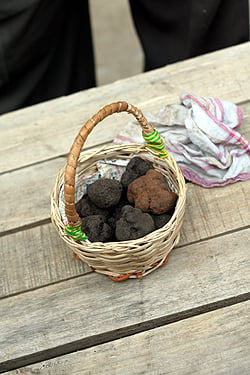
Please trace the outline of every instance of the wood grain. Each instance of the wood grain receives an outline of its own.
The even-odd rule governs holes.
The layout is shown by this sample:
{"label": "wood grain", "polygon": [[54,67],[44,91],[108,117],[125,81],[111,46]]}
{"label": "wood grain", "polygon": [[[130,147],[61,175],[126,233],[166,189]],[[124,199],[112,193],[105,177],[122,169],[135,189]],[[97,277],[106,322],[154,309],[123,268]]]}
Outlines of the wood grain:
{"label": "wood grain", "polygon": [[[179,102],[179,97],[182,93],[191,92],[200,95],[219,97],[237,103],[248,100],[250,96],[250,88],[248,83],[250,79],[249,59],[250,49],[250,42],[245,44],[206,55],[201,56],[174,64],[146,73],[141,74],[105,86],[84,91],[0,116],[1,137],[0,142],[0,172],[4,172],[34,163],[64,155],[69,151],[70,147],[82,124],[102,107],[111,102],[119,100],[124,100],[138,106],[144,111],[158,111],[162,106]],[[105,132],[100,134],[98,127],[91,133],[85,147],[110,142],[128,120],[126,115],[119,114],[106,121],[101,125],[105,127]]]}
{"label": "wood grain", "polygon": [[[50,217],[50,210],[49,206],[50,194],[53,185],[55,181],[56,175],[61,167],[67,162],[65,156],[39,164],[30,166],[13,172],[0,175],[0,204],[1,208],[0,217],[0,233],[25,225],[29,225],[38,221],[46,219]],[[235,183],[231,192],[231,188],[215,189],[211,190],[205,189],[202,190],[206,196],[205,202],[210,199],[209,204],[212,204],[210,212],[217,212],[212,201],[219,194],[221,198],[219,204],[222,204],[223,196],[230,197],[230,193],[234,195],[232,202],[226,202],[224,203],[234,205],[236,196],[243,206],[243,212],[240,214],[243,222],[249,222],[249,209],[245,215],[244,204],[244,200],[248,210],[249,206],[249,199],[247,198],[246,191],[249,187],[244,185],[242,193],[240,193],[241,188]],[[244,113],[244,121],[240,129],[241,133],[250,139],[250,101],[242,106]],[[200,214],[205,215],[205,221],[207,212]],[[225,215],[224,219],[227,220],[228,215]],[[219,219],[222,224],[222,219],[219,215]],[[211,193],[212,199],[209,198]],[[191,191],[192,199],[193,201],[193,196]]]}
{"label": "wood grain", "polygon": [[137,375],[146,374],[201,375],[216,375],[220,374],[233,375],[238,374],[249,375],[250,327],[250,303],[249,301],[195,317],[118,340],[50,360],[42,362],[14,371],[10,371],[5,375],[23,374],[30,375],[34,374],[41,375],[89,375],[100,374],[104,375],[129,374]]}
{"label": "wood grain", "polygon": [[[23,374],[96,374],[100,368],[103,373],[138,373],[215,374],[246,374],[249,367],[249,303],[242,303],[249,298],[250,275],[249,271],[250,205],[249,197],[250,181],[236,183],[222,188],[206,189],[189,183],[187,206],[179,247],[172,251],[168,264],[144,278],[115,284],[105,276],[90,272],[87,266],[75,259],[58,236],[51,224],[41,224],[50,221],[50,192],[59,168],[65,163],[65,157],[83,122],[107,103],[124,99],[145,111],[156,112],[165,104],[178,103],[180,93],[191,92],[200,95],[217,97],[241,104],[244,114],[244,121],[239,131],[250,140],[250,92],[249,43],[188,60],[95,89],[88,90],[0,116],[0,259],[1,263],[0,296],[0,363],[0,372],[52,358],[56,359],[11,372]],[[105,132],[94,131],[87,140],[86,148],[111,141],[129,119],[125,113],[104,120]]]}
{"label": "wood grain", "polygon": [[[64,165],[64,160],[56,159],[21,170],[0,176],[0,233],[12,230],[25,225],[30,225],[50,217],[50,195],[58,170]],[[193,226],[190,236],[185,241],[193,241],[208,236],[212,236],[221,233],[221,228],[228,230],[236,229],[240,226],[248,225],[250,216],[248,194],[250,181],[227,185],[226,187],[214,189],[205,189],[190,183],[188,187],[187,200],[186,221],[190,228],[191,222]],[[235,212],[233,219],[228,215]],[[199,226],[201,227],[197,235],[197,231]],[[232,201],[223,198],[232,198]],[[219,195],[220,199],[216,199]]]}
{"label": "wood grain", "polygon": [[[151,324],[153,329],[155,319],[168,316],[172,314],[180,314],[184,311],[239,295],[249,292],[250,275],[249,270],[249,258],[248,254],[250,229],[230,234],[174,250],[171,254],[168,265],[154,272],[141,280],[131,280],[121,283],[113,283],[107,277],[93,273],[77,278],[1,300],[1,313],[0,330],[1,334],[0,351],[1,370],[8,370],[3,362],[34,355],[37,360],[46,360],[51,351],[56,354],[65,344],[70,349],[70,343],[79,340],[84,340],[89,343],[99,335],[123,328],[129,333],[131,327],[147,321]],[[42,358],[40,353],[46,349],[46,358]]]}
{"label": "wood grain", "polygon": [[[55,181],[56,175],[61,167],[67,162],[64,156],[35,165],[32,165],[25,168],[1,175],[0,176],[0,233],[14,229],[24,225],[30,225],[38,221],[50,218],[50,192]],[[237,194],[231,192],[227,194],[226,190],[214,189],[212,194],[208,190],[204,189],[206,195],[205,204],[207,198],[209,201],[209,194],[211,194],[215,200],[218,193],[223,201],[223,195],[227,196],[231,194],[238,198],[244,207],[244,199],[246,202],[246,207],[249,208],[249,201],[245,193],[249,187],[245,186],[242,193],[238,197],[238,193],[241,188],[234,184]],[[250,101],[241,106],[244,113],[244,121],[239,131],[250,140]],[[243,206],[244,211],[240,214],[243,222],[249,220],[249,211],[247,211],[245,220],[245,211]],[[217,210],[212,204],[210,212],[217,212]],[[219,215],[219,219],[222,224],[222,219]],[[231,203],[233,206],[235,199]],[[205,221],[207,213],[205,211]],[[18,159],[18,154],[15,158]],[[226,221],[228,216],[225,216]],[[27,151],[29,154],[29,147]]]}
{"label": "wood grain", "polygon": [[[4,266],[0,280],[0,296],[16,293],[45,285],[88,272],[89,268],[73,257],[71,249],[67,248],[52,225],[48,224],[15,233],[0,237],[0,262]],[[250,203],[248,198],[250,186],[250,181],[246,181],[221,188],[205,189],[190,183],[187,194],[187,205],[182,228],[179,246],[183,246],[193,242],[201,240],[249,226],[250,222]],[[32,224],[34,220],[47,218],[49,214],[49,197],[44,196],[41,192],[38,196],[35,191],[35,182],[28,189],[34,188],[33,194],[29,189],[30,195],[26,195],[27,203],[21,191],[17,191],[15,198],[21,202],[21,206],[15,206],[14,202],[10,202],[9,206],[3,205],[0,213],[1,217],[2,230],[9,228],[13,225],[17,226],[24,223]],[[15,215],[11,219],[10,223],[5,219],[4,212],[10,209],[15,211]],[[24,209],[26,202],[29,210]],[[29,198],[34,197],[34,202]],[[22,223],[20,223],[20,217],[22,217]]]}
{"label": "wood grain", "polygon": [[0,298],[2,297],[36,288],[90,272],[90,268],[84,263],[75,259],[73,253],[57,235],[55,235],[55,230],[51,223],[30,229],[18,232],[11,235],[0,238],[0,247],[3,251],[0,252],[1,271],[0,284]]}
{"label": "wood grain", "polygon": [[31,225],[42,220],[50,218],[50,195],[59,170],[66,162],[66,158],[59,158],[54,160],[53,160],[5,174],[0,176],[0,205],[1,209],[0,214],[0,233],[16,228],[28,225]]}
{"label": "wood grain", "polygon": [[181,237],[179,245],[187,244],[194,241],[207,238],[250,225],[250,201],[249,197],[250,185],[250,181],[231,184],[226,186],[209,189],[203,188],[197,185],[192,184],[188,184],[187,203],[182,230],[181,231]]}

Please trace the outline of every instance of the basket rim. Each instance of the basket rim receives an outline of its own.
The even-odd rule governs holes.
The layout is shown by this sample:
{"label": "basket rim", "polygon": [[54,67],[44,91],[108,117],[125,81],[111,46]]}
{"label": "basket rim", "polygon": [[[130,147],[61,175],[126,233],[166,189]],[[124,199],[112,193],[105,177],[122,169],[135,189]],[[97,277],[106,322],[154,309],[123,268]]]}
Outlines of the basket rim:
{"label": "basket rim", "polygon": [[146,235],[135,240],[104,242],[90,242],[89,240],[82,242],[77,242],[67,235],[65,231],[65,227],[60,214],[58,204],[60,190],[64,182],[64,175],[65,165],[58,171],[56,179],[51,195],[51,220],[57,231],[62,239],[78,258],[88,264],[90,268],[99,273],[107,275],[112,278],[116,278],[121,281],[128,278],[135,278],[145,276],[166,263],[169,254],[174,247],[178,244],[180,237],[180,231],[182,224],[185,211],[186,193],[186,188],[185,180],[173,156],[169,155],[168,159],[161,159],[150,150],[143,144],[134,143],[132,144],[118,144],[108,145],[81,152],[78,165],[80,173],[84,173],[92,168],[97,168],[95,162],[106,159],[130,159],[136,156],[141,156],[153,162],[155,168],[157,166],[160,171],[164,170],[166,175],[177,190],[178,194],[178,198],[174,212],[169,222],[162,227]]}
{"label": "basket rim", "polygon": [[[91,244],[108,246],[112,244],[116,244],[119,247],[130,244],[132,242],[135,244],[139,243],[144,242],[151,239],[152,235],[156,232],[160,232],[164,229],[168,229],[176,218],[179,206],[185,204],[186,198],[186,191],[187,189],[184,178],[178,166],[176,162],[175,162],[175,166],[179,169],[180,173],[180,179],[182,179],[183,186],[184,188],[178,193],[178,197],[175,209],[171,218],[163,227],[156,229],[148,234],[144,236],[134,240],[119,241],[99,242],[92,242],[88,240],[79,242],[80,241],[75,241],[69,237],[68,238],[74,243],[91,245]],[[161,159],[143,144],[135,143],[129,144],[117,144],[105,145],[100,147],[96,147],[90,150],[82,150],[79,159],[79,166],[85,161],[89,160],[93,158],[100,153],[100,151],[104,152],[111,151],[116,151],[120,152],[127,149],[129,147],[133,151],[137,150],[137,154],[151,154],[151,157],[153,157],[153,162],[157,161],[161,163],[167,159]],[[56,206],[58,210],[58,201],[59,197],[55,198],[58,186],[60,191],[64,183],[63,179],[64,173],[66,167],[66,163],[58,172],[56,176],[56,180],[51,193],[51,214],[52,222],[55,224],[53,212],[53,207]],[[176,161],[173,156],[169,154],[170,161]],[[64,231],[64,224],[61,218],[61,226]],[[105,159],[109,159],[112,157],[108,157]],[[104,160],[99,158],[96,160]]]}

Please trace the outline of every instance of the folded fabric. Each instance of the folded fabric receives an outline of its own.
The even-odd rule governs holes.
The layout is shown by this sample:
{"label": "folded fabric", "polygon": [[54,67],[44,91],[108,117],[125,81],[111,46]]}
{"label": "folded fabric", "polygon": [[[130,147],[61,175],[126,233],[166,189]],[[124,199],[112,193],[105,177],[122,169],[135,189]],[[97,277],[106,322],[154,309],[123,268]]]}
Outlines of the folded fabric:
{"label": "folded fabric", "polygon": [[[241,125],[243,118],[243,114],[241,108],[230,102],[212,97],[202,97],[191,94],[183,94],[181,97],[181,104],[165,106],[157,114],[145,113],[145,117],[159,132],[165,141],[167,150],[173,154],[185,178],[195,183],[205,187],[221,186],[237,181],[250,179],[250,142],[236,130]],[[141,135],[141,130],[136,121],[131,121],[124,128],[114,139],[114,143],[128,143],[132,142],[143,143],[143,139]]]}

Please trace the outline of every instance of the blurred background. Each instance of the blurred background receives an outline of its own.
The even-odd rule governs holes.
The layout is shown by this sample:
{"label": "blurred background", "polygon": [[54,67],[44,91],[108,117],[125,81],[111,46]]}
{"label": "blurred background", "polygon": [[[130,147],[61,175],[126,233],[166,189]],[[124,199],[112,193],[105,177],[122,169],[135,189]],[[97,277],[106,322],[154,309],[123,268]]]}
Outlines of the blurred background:
{"label": "blurred background", "polygon": [[131,17],[128,2],[127,0],[117,0],[113,1],[107,0],[89,0],[93,35],[96,65],[97,85],[101,85],[105,84],[140,73],[143,66],[143,55]]}
{"label": "blurred background", "polygon": [[127,0],[117,0],[113,1],[107,0],[89,0],[91,16],[92,28],[94,43],[96,65],[97,85],[101,85],[105,84],[140,73],[143,66],[143,56],[142,52],[131,17],[128,2]]}

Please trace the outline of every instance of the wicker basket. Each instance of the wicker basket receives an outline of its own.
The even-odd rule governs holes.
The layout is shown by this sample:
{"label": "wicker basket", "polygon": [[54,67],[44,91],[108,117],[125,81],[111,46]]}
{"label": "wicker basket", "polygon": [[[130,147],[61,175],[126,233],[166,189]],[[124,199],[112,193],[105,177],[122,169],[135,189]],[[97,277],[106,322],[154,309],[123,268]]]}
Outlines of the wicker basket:
{"label": "wicker basket", "polygon": [[[85,262],[95,271],[107,275],[114,280],[119,281],[129,278],[142,277],[166,263],[170,252],[178,242],[185,209],[186,189],[184,178],[174,158],[166,152],[162,139],[158,135],[158,142],[149,139],[153,132],[157,132],[147,121],[139,109],[125,102],[119,102],[106,105],[84,124],[71,147],[66,166],[59,171],[51,197],[51,218],[60,236],[73,251],[78,258]],[[164,226],[143,237],[136,240],[103,243],[99,242],[91,243],[88,239],[84,240],[84,235],[81,231],[81,220],[76,212],[75,203],[75,178],[77,169],[78,179],[88,175],[97,169],[96,162],[100,160],[117,159],[130,159],[136,155],[153,162],[154,168],[166,176],[173,191],[179,195],[174,212],[169,222]],[[89,133],[98,123],[111,114],[124,111],[133,114],[141,126],[143,135],[148,142],[144,144],[128,144],[107,146],[86,152],[81,151]],[[59,197],[64,187],[65,213],[69,223],[66,227],[62,219],[59,208]]]}

